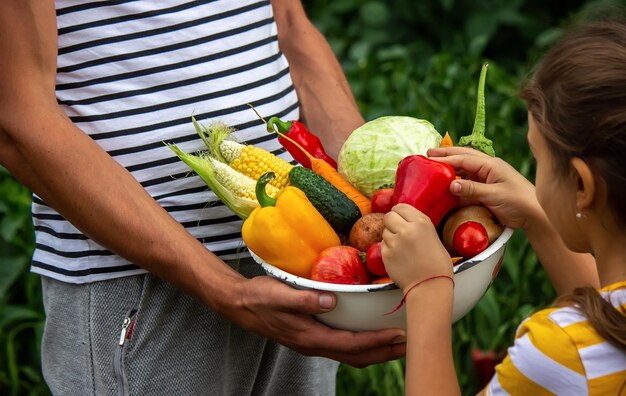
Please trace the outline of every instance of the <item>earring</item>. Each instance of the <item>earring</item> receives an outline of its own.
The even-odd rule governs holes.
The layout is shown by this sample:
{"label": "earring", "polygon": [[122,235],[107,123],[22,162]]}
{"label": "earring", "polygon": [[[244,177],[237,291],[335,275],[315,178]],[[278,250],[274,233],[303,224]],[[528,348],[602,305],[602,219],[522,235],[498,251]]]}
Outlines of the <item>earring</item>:
{"label": "earring", "polygon": [[575,216],[577,220],[580,220],[587,217],[586,216],[585,214],[581,212],[577,212]]}

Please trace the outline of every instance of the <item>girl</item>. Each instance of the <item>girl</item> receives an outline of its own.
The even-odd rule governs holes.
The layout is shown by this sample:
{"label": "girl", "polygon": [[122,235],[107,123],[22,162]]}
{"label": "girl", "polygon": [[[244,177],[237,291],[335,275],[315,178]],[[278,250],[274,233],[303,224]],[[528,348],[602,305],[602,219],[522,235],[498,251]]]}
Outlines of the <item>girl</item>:
{"label": "girl", "polygon": [[[613,20],[588,23],[570,31],[551,49],[522,90],[522,97],[528,105],[528,142],[536,161],[536,188],[502,160],[460,147],[430,150],[428,155],[449,164],[468,178],[452,182],[450,189],[465,201],[479,202],[491,209],[505,225],[524,230],[560,296],[554,307],[537,312],[519,326],[514,344],[485,390],[484,394],[523,394],[614,395],[626,393],[626,176],[626,22]],[[452,271],[448,254],[439,241],[436,231],[427,217],[409,205],[398,205],[385,216],[382,255],[389,274],[405,294],[408,326],[406,394],[459,394],[451,351],[451,318],[453,295]]]}

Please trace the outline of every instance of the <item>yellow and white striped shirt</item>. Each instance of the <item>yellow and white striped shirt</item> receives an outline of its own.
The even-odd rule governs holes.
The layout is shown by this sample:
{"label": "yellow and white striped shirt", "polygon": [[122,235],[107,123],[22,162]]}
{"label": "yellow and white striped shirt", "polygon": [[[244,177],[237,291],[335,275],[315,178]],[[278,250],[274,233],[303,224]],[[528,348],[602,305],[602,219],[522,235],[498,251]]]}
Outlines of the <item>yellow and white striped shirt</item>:
{"label": "yellow and white striped shirt", "polygon": [[[496,373],[482,394],[493,395],[626,395],[626,353],[610,344],[598,334],[584,315],[574,307],[544,309],[526,319],[518,328],[514,345],[509,348],[507,355],[501,364],[496,367]],[[602,296],[610,301],[613,306],[624,309],[626,305],[626,280],[608,286],[600,290]]]}

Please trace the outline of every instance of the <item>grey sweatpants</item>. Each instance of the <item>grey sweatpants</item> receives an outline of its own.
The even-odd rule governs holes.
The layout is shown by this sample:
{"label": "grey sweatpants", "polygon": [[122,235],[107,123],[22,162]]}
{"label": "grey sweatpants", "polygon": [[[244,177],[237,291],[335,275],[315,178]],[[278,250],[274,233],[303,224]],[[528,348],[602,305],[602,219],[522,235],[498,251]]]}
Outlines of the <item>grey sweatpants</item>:
{"label": "grey sweatpants", "polygon": [[[244,330],[224,320],[191,297],[180,292],[169,284],[149,274],[145,274],[82,285],[64,283],[46,277],[42,278],[46,319],[42,350],[43,376],[54,395],[122,395],[126,391],[132,395],[334,395],[336,372],[339,363],[327,359],[307,357]],[[240,262],[240,272],[249,277],[260,274],[259,266],[250,260]],[[120,347],[120,337],[125,317],[135,310],[129,336]]]}

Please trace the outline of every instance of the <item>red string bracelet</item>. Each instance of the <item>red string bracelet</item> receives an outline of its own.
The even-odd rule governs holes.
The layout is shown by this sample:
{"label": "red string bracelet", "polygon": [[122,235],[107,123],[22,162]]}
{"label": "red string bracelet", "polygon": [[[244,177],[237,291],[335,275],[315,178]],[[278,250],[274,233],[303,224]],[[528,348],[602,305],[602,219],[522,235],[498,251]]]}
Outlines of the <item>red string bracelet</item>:
{"label": "red string bracelet", "polygon": [[446,278],[451,280],[454,288],[455,284],[453,277],[446,275],[435,275],[437,276],[432,276],[419,281],[413,285],[404,293],[403,297],[398,305],[391,311],[383,315],[388,315],[392,314],[398,310],[405,304],[406,298],[410,291],[412,290],[421,284],[430,280],[436,279],[439,278]]}

